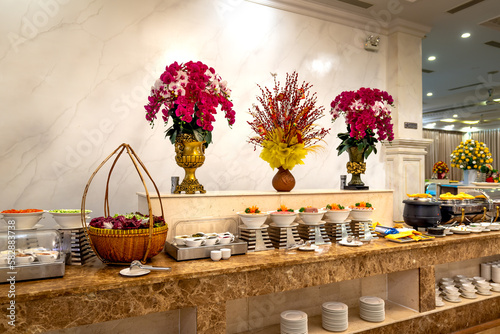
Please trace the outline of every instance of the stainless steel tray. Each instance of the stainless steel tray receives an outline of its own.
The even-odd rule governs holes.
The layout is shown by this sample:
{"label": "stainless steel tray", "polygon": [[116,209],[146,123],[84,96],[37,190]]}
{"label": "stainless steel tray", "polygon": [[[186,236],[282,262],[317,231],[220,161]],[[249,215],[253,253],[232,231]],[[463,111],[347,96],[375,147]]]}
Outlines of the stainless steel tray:
{"label": "stainless steel tray", "polygon": [[190,247],[184,246],[180,246],[174,243],[167,241],[165,244],[165,252],[178,261],[191,260],[197,259],[210,258],[210,250],[217,250],[223,248],[227,248],[231,249],[231,255],[238,255],[247,253],[247,243],[239,239],[235,239],[234,242],[227,244],[219,244],[211,246]]}
{"label": "stainless steel tray", "polygon": [[14,277],[16,281],[23,281],[48,278],[60,277],[64,276],[65,272],[65,264],[63,260],[60,260],[52,263],[36,263],[28,265],[21,265],[17,266],[12,269],[8,267],[4,266],[0,267],[0,283],[7,283],[10,278]]}

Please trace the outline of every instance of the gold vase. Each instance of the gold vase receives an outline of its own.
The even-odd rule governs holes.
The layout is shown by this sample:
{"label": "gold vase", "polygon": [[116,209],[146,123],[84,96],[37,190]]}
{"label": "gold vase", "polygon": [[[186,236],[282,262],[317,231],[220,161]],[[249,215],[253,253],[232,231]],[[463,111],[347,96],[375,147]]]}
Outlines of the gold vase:
{"label": "gold vase", "polygon": [[176,187],[174,193],[178,194],[184,192],[187,194],[193,194],[198,191],[201,193],[207,193],[203,186],[200,184],[195,175],[196,169],[202,166],[205,160],[204,151],[204,142],[197,142],[193,134],[180,134],[176,137],[175,146],[176,155],[175,159],[178,166],[182,167],[185,171],[185,176],[181,184]]}
{"label": "gold vase", "polygon": [[365,149],[358,150],[357,146],[352,146],[347,149],[349,156],[349,161],[347,164],[347,172],[352,175],[351,180],[346,188],[347,189],[356,190],[368,189],[368,188],[361,179],[361,174],[364,174],[366,170],[366,164],[364,161],[364,155]]}

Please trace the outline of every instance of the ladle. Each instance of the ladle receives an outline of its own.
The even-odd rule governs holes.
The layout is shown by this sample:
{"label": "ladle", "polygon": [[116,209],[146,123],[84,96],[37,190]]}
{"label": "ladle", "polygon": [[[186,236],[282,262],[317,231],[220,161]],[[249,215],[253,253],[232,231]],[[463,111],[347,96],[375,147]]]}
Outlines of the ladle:
{"label": "ladle", "polygon": [[171,267],[156,267],[145,265],[143,265],[140,261],[136,260],[135,260],[131,263],[130,268],[131,271],[134,267],[137,267],[141,269],[152,270],[166,271],[170,271],[171,269]]}

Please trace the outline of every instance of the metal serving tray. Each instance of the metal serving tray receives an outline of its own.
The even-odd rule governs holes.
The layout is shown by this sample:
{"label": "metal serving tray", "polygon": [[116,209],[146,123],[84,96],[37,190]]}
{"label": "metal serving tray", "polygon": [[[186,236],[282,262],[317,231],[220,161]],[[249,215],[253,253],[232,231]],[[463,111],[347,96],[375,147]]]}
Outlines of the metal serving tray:
{"label": "metal serving tray", "polygon": [[16,266],[12,269],[4,266],[0,267],[0,283],[5,283],[10,282],[11,277],[13,277],[15,281],[23,281],[48,278],[60,277],[64,276],[65,272],[65,262],[61,259],[57,261],[52,263],[35,263],[28,265],[22,265]]}
{"label": "metal serving tray", "polygon": [[247,253],[247,243],[239,239],[235,239],[234,242],[227,244],[219,244],[211,246],[190,247],[184,246],[180,246],[176,244],[168,241],[165,244],[165,252],[171,256],[178,261],[201,259],[206,258],[210,258],[210,252],[213,250],[217,250],[223,248],[227,248],[231,249],[231,255],[238,255]]}

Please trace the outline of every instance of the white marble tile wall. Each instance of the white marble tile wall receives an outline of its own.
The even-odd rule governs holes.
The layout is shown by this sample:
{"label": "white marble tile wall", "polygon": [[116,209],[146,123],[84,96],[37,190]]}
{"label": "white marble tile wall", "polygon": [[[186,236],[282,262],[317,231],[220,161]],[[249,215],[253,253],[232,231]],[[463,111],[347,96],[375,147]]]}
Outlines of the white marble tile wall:
{"label": "white marble tile wall", "polygon": [[[0,1],[0,88],[1,113],[0,170],[0,209],[51,208],[79,208],[86,183],[97,166],[121,143],[129,143],[136,151],[163,192],[170,191],[170,176],[184,174],[174,162],[174,147],[164,137],[164,126],[158,123],[152,130],[145,118],[144,106],[150,88],[165,66],[175,61],[199,60],[213,67],[230,84],[237,119],[231,130],[219,113],[213,134],[214,143],[208,148],[205,165],[197,171],[197,177],[207,190],[272,190],[271,181],[274,172],[246,140],[252,135],[247,122],[250,118],[247,112],[259,91],[256,84],[272,85],[271,72],[276,72],[283,80],[287,72],[298,71],[299,79],[311,82],[317,92],[319,105],[324,105],[327,112],[318,124],[333,128],[325,140],[325,151],[306,157],[305,164],[295,167],[296,189],[339,189],[339,174],[345,174],[346,155],[338,157],[335,149],[339,142],[335,134],[346,130],[343,122],[331,123],[328,111],[331,100],[343,90],[353,90],[363,86],[386,88],[387,43],[384,35],[379,53],[365,52],[357,30],[341,25],[240,0],[142,0],[84,0],[80,1],[56,0],[32,1]],[[123,157],[113,173],[110,190],[111,212],[132,211],[137,207],[135,191],[143,191],[141,182],[130,162]],[[110,164],[95,177],[87,199],[87,208],[94,210],[93,216],[102,214],[104,185]],[[379,153],[368,158],[368,173],[362,178],[373,189],[384,189],[385,179],[382,157]]]}

